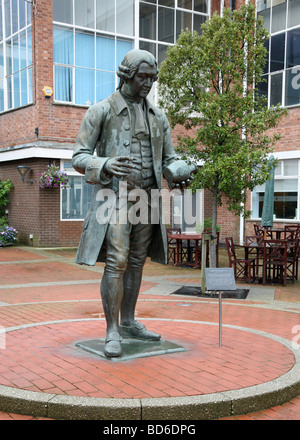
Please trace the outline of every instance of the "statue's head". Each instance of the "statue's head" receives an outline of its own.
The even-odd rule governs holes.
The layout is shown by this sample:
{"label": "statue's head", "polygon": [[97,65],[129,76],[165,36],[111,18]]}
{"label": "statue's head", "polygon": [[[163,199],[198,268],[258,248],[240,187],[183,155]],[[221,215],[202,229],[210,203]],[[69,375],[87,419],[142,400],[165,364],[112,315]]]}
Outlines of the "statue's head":
{"label": "statue's head", "polygon": [[157,68],[157,62],[154,56],[150,52],[143,50],[137,49],[133,49],[126,54],[121,64],[117,73],[120,79],[118,89],[121,89],[122,85],[126,82],[133,79],[133,78],[138,71],[141,64],[144,63],[148,64],[155,72],[154,80],[157,80],[158,69]]}

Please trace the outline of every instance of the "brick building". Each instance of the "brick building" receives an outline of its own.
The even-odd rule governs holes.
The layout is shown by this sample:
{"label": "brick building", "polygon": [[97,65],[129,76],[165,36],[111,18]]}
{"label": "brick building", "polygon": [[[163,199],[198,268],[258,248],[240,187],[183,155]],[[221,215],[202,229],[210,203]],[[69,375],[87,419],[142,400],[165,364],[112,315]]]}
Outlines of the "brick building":
{"label": "brick building", "polygon": [[[39,246],[76,246],[79,241],[83,220],[88,209],[92,189],[71,166],[72,153],[82,118],[89,105],[104,98],[114,91],[117,85],[116,69],[126,52],[132,48],[141,48],[153,52],[160,63],[164,58],[168,45],[173,44],[183,28],[199,30],[202,23],[209,18],[213,11],[220,11],[220,0],[72,0],[0,0],[0,180],[10,179],[14,184],[7,213],[10,224],[19,230],[19,241]],[[267,87],[263,92],[268,94],[269,104],[280,103],[289,108],[289,115],[278,128],[283,137],[274,149],[281,163],[276,171],[275,194],[275,206],[276,224],[299,221],[300,171],[300,0],[262,0],[257,3],[257,12],[263,16],[271,34],[268,66],[265,74],[268,79]],[[253,233],[253,222],[259,221],[264,191],[264,187],[256,189],[248,198],[249,207],[252,211],[252,218],[245,223],[241,219],[229,213],[224,205],[218,212],[218,222],[221,226],[221,241],[230,234],[237,240],[242,239],[244,233]],[[43,172],[53,162],[69,175],[68,189],[41,189],[36,181],[39,173]],[[209,193],[202,191],[199,195],[199,222],[203,221],[203,217],[211,217],[211,202]],[[31,167],[23,184],[17,169],[19,165]],[[150,97],[155,103],[157,99],[155,86]],[[175,128],[172,134],[175,145],[178,132]],[[45,88],[53,92],[52,96],[45,96]],[[230,5],[238,8],[239,2],[230,1]],[[225,6],[229,6],[229,0],[225,0]]]}

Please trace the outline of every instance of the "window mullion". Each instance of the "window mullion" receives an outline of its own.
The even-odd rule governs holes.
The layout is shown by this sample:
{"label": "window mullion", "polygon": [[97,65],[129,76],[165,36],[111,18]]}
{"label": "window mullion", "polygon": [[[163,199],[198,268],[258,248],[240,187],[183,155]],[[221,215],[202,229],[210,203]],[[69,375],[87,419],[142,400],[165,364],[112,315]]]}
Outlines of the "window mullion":
{"label": "window mullion", "polygon": [[2,11],[2,15],[3,35],[3,77],[4,97],[4,110],[7,110],[8,106],[7,91],[8,93],[7,80],[7,59],[6,52],[7,54],[6,47],[6,25],[5,14],[4,3],[3,1],[1,5]]}
{"label": "window mullion", "polygon": [[285,107],[286,103],[285,102],[286,92],[285,94],[286,84],[286,71],[287,67],[286,63],[287,51],[287,32],[285,29],[285,43],[284,60],[283,78],[282,85],[282,107]]}
{"label": "window mullion", "polygon": [[72,24],[73,30],[72,28],[73,34],[73,58],[72,77],[72,103],[75,104],[76,102],[75,95],[76,97],[76,89],[75,78],[76,72],[75,74],[76,69],[75,48],[75,0],[73,0],[72,3],[73,10],[72,15]]}
{"label": "window mullion", "polygon": [[94,95],[93,104],[95,104],[97,100],[97,57],[97,52],[96,48],[97,40],[96,21],[96,0],[94,0]]}
{"label": "window mullion", "polygon": [[[75,30],[74,21],[73,24],[73,30],[72,28],[73,36],[73,57],[72,76],[72,98],[71,102],[75,104],[76,102],[75,96],[76,92],[75,77],[76,64],[75,53]],[[73,21],[74,19],[74,0],[73,1]]]}
{"label": "window mullion", "polygon": [[114,39],[114,56],[115,74],[115,89],[117,88],[118,82],[118,77],[116,73],[118,69],[117,62],[117,0],[114,0],[114,32],[115,30]]}
{"label": "window mullion", "polygon": [[135,0],[135,11],[134,30],[134,48],[137,49],[139,48],[139,14],[140,4],[139,0]]}
{"label": "window mullion", "polygon": [[19,4],[19,0],[17,3],[17,11],[18,9],[17,16],[18,25],[17,28],[18,26],[18,31],[20,31],[20,19]]}
{"label": "window mullion", "polygon": [[[96,71],[97,60],[96,57],[96,30],[94,30],[94,81],[93,94],[94,92],[92,104],[95,104],[96,102],[96,78],[97,80]],[[94,9],[94,19],[95,17],[95,7]],[[95,3],[94,4],[95,6]],[[95,20],[94,21],[95,23]]]}

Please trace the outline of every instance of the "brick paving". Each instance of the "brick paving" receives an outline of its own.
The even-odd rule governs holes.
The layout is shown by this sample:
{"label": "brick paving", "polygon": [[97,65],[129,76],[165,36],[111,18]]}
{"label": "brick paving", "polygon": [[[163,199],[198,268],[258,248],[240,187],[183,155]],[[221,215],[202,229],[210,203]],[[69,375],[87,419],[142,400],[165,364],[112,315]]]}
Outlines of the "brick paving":
{"label": "brick paving", "polygon": [[[186,351],[122,362],[111,362],[90,354],[75,346],[76,341],[103,338],[105,334],[105,321],[100,298],[99,287],[104,265],[98,264],[92,268],[74,265],[75,250],[43,250],[35,248],[10,247],[0,249],[0,326],[6,328],[5,347],[0,350],[0,385],[30,391],[60,395],[106,398],[136,399],[203,395],[251,387],[277,379],[291,370],[295,362],[293,352],[279,341],[278,337],[290,341],[295,337],[294,329],[300,327],[300,282],[290,283],[286,287],[273,285],[274,295],[273,301],[266,301],[262,295],[245,300],[223,299],[222,322],[222,348],[218,344],[218,300],[158,293],[171,286],[175,290],[186,284],[199,285],[201,271],[195,269],[164,266],[147,261],[137,311],[137,318],[150,328],[161,333],[163,338],[184,347]],[[257,412],[225,418],[234,420],[300,420],[300,396],[284,404]],[[0,420],[26,420],[43,418],[0,412]]]}

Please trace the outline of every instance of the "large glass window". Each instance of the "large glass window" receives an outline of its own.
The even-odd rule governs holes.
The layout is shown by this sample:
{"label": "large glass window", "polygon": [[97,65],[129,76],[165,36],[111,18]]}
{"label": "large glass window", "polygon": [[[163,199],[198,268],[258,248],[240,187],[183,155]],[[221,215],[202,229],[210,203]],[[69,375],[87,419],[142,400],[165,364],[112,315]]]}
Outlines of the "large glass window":
{"label": "large glass window", "polygon": [[4,111],[26,105],[32,102],[32,48],[31,25],[31,4],[24,0],[0,0],[0,111]]}
{"label": "large glass window", "polygon": [[96,28],[103,31],[110,32],[115,32],[115,7],[114,2],[106,2],[102,0],[96,0]]}
{"label": "large glass window", "polygon": [[116,33],[130,36],[134,35],[134,0],[116,0]]}
{"label": "large glass window", "polygon": [[73,0],[53,0],[53,20],[56,21],[64,23],[68,23],[72,24],[73,22]]}
{"label": "large glass window", "polygon": [[300,105],[300,89],[299,85],[300,59],[300,0],[257,0],[257,12],[264,20],[265,25],[271,34],[269,43],[267,44],[268,56],[264,72],[264,77],[268,79],[269,86],[268,93],[268,105],[279,103],[284,106]]}
{"label": "large glass window", "polygon": [[286,37],[285,33],[281,33],[283,34],[278,34],[271,38],[271,47],[270,68],[270,72],[278,71],[284,69],[284,65],[285,45],[285,37]]}
{"label": "large glass window", "polygon": [[67,187],[61,190],[61,220],[82,220],[85,218],[90,207],[92,196],[93,186],[86,183],[82,175],[81,175],[74,170],[72,166],[71,161],[63,161],[61,167],[62,171],[68,174],[68,183]]}
{"label": "large glass window", "polygon": [[194,30],[200,33],[202,24],[209,17],[208,0],[177,0],[177,3],[173,0],[145,0],[139,2],[139,47],[152,52],[160,64],[165,57],[168,45],[174,44],[182,31],[186,29]]}
{"label": "large glass window", "polygon": [[[53,35],[54,81],[54,100],[88,106],[105,98],[115,91],[117,84],[116,71],[123,57],[133,46],[133,12],[134,0],[83,0],[53,0],[53,9],[54,26]],[[114,33],[116,27],[118,34]],[[130,35],[131,39],[125,38]]]}
{"label": "large glass window", "polygon": [[[274,192],[274,220],[300,220],[299,212],[300,200],[299,188],[300,180],[300,163],[299,159],[287,159],[280,161],[275,171]],[[255,188],[252,194],[252,218],[261,218],[262,213],[265,189],[265,184]]]}
{"label": "large glass window", "polygon": [[288,17],[288,22],[287,26],[290,27],[299,26],[300,20],[300,0],[289,0]]}
{"label": "large glass window", "polygon": [[[300,28],[292,30],[287,33],[287,68],[292,67],[299,65],[300,65]],[[300,19],[299,22],[300,24]]]}
{"label": "large glass window", "polygon": [[276,73],[278,74],[271,75],[270,78],[270,85],[273,92],[270,98],[270,105],[273,105],[282,104],[282,77],[282,73]]}
{"label": "large glass window", "polygon": [[285,0],[273,0],[272,17],[272,19],[271,32],[274,33],[285,29],[286,25],[286,15],[287,1]]}
{"label": "large glass window", "polygon": [[[182,30],[187,28],[201,32],[201,25],[209,16],[208,0],[147,0],[143,1],[135,0],[53,0],[53,11],[54,29],[53,33],[54,49],[54,100],[87,106],[107,97],[116,89],[118,82],[116,71],[124,56],[130,49],[137,47],[150,51],[157,59],[159,64],[164,60],[168,46],[175,43]],[[1,98],[1,82],[0,84],[0,100]],[[153,99],[154,93],[149,98]]]}
{"label": "large glass window", "polygon": [[[54,70],[54,100],[61,102],[88,106],[105,98],[115,91],[118,84],[118,79],[116,72],[125,54],[132,48],[138,48],[150,51],[157,59],[159,65],[165,58],[168,46],[174,44],[182,31],[187,28],[201,32],[201,25],[209,16],[209,4],[207,0],[53,0],[53,48]],[[62,168],[68,172],[69,180],[68,189],[62,190],[61,203],[61,219],[66,220],[82,220],[85,216],[89,207],[93,186],[85,183],[84,178],[73,169],[70,162],[65,161]],[[2,101],[1,62],[4,56],[0,43],[0,106]],[[156,94],[154,86],[148,99],[155,101]],[[12,56],[11,63],[8,68],[13,70],[14,62]],[[10,51],[15,50],[12,44]]]}

